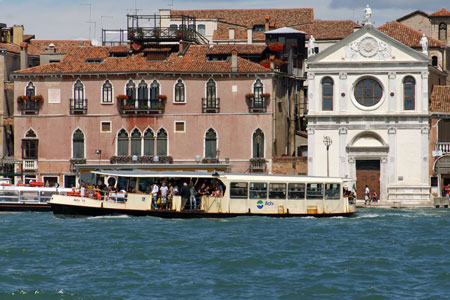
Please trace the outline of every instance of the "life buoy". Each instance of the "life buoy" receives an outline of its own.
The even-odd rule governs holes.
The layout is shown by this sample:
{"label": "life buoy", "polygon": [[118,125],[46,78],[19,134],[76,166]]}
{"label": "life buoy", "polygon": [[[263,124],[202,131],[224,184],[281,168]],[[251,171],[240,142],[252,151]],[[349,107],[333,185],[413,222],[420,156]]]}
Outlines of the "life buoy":
{"label": "life buoy", "polygon": [[7,183],[1,183],[1,186],[11,186],[11,184]]}

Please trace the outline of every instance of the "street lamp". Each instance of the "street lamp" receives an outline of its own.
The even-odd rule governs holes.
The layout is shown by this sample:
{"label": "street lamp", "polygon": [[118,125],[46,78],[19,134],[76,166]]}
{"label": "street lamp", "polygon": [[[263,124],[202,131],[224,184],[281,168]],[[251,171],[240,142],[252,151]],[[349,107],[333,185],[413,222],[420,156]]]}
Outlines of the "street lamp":
{"label": "street lamp", "polygon": [[324,136],[323,138],[323,142],[326,147],[327,153],[327,177],[329,177],[329,149],[332,143],[332,139],[328,136]]}

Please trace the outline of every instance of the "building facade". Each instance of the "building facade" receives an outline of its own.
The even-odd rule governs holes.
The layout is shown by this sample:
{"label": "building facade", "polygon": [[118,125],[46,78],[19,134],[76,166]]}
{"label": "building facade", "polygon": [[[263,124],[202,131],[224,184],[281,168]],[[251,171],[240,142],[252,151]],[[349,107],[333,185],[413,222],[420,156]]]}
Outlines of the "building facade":
{"label": "building facade", "polygon": [[358,199],[363,199],[365,185],[377,193],[381,200],[393,204],[408,206],[429,205],[430,189],[428,170],[429,155],[428,150],[429,127],[428,122],[428,57],[408,47],[376,29],[370,23],[341,41],[308,59],[308,96],[309,100],[308,127],[308,175],[328,175],[357,179],[356,187]]}

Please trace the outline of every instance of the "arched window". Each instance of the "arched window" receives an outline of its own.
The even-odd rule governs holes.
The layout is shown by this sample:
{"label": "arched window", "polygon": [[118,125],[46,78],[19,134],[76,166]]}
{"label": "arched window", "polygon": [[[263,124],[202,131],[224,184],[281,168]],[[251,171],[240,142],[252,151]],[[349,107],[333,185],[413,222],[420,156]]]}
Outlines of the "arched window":
{"label": "arched window", "polygon": [[433,66],[437,67],[438,65],[438,60],[437,56],[432,56],[432,66]]}
{"label": "arched window", "polygon": [[253,158],[263,158],[264,156],[264,134],[262,130],[260,129],[258,129],[254,132],[253,137]]}
{"label": "arched window", "polygon": [[77,79],[74,85],[74,98],[76,101],[77,102],[84,99],[84,85],[81,81],[80,79]]}
{"label": "arched window", "polygon": [[126,94],[128,97],[128,105],[134,105],[136,97],[136,90],[134,82],[130,79],[127,84],[126,87]]}
{"label": "arched window", "polygon": [[102,103],[112,103],[113,101],[112,85],[109,80],[106,80],[103,85],[102,90]]}
{"label": "arched window", "polygon": [[210,128],[207,132],[205,136],[205,157],[208,158],[216,158],[217,154],[217,136],[215,131],[213,130],[215,129]]}
{"label": "arched window", "polygon": [[24,140],[23,138],[22,141],[22,158],[25,159],[37,159],[38,157],[38,141],[36,133],[31,129],[26,132]]}
{"label": "arched window", "polygon": [[415,81],[413,77],[407,76],[403,81],[404,101],[404,110],[414,110],[415,108]]}
{"label": "arched window", "polygon": [[30,81],[27,86],[26,89],[26,95],[31,101],[31,97],[35,96],[35,88],[34,84]]}
{"label": "arched window", "polygon": [[333,110],[333,80],[329,77],[325,77],[322,81],[322,110],[326,111],[330,111]]}
{"label": "arched window", "polygon": [[144,134],[144,155],[149,156],[153,156],[154,154],[154,134],[152,130],[151,129],[147,129]]}
{"label": "arched window", "polygon": [[167,133],[164,129],[160,129],[157,134],[157,155],[160,156],[166,156],[167,154]]}
{"label": "arched window", "polygon": [[216,96],[216,85],[215,81],[211,78],[210,78],[207,83],[206,92],[206,97],[209,103],[210,102],[215,102]]}
{"label": "arched window", "polygon": [[175,86],[175,102],[185,102],[185,87],[183,81],[180,79],[179,78]]}
{"label": "arched window", "polygon": [[141,134],[140,132],[137,128],[133,130],[131,134],[131,155],[135,155],[140,156],[141,154]]}
{"label": "arched window", "polygon": [[140,108],[144,108],[148,107],[148,90],[147,83],[143,80],[142,79],[138,86],[138,107]]}
{"label": "arched window", "polygon": [[255,100],[254,107],[263,107],[263,99],[261,95],[263,94],[263,85],[260,79],[257,79],[254,84],[253,87],[253,92],[255,96]]}
{"label": "arched window", "polygon": [[447,24],[445,23],[440,23],[439,28],[439,40],[447,40]]}
{"label": "arched window", "polygon": [[83,132],[79,129],[78,129],[74,132],[73,137],[73,158],[84,158],[84,136]]}
{"label": "arched window", "polygon": [[150,99],[153,100],[158,100],[158,95],[160,94],[159,89],[160,91],[160,86],[156,79],[154,80],[151,85],[150,92]]}
{"label": "arched window", "polygon": [[118,134],[117,143],[117,155],[120,156],[128,156],[128,142],[129,144],[128,134],[126,130],[125,129],[121,129]]}

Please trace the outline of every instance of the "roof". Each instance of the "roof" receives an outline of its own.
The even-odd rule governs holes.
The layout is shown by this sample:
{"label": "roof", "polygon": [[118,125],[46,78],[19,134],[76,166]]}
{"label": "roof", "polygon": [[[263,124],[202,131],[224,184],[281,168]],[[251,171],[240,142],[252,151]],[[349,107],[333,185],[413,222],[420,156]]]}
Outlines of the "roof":
{"label": "roof", "polygon": [[[385,24],[377,28],[377,29],[381,31],[404,44],[410,47],[421,48],[420,40],[424,34],[412,28],[399,22],[394,21]],[[429,47],[436,47],[445,46],[446,44],[440,41],[428,36],[427,35]]]}
{"label": "roof", "polygon": [[[210,49],[209,45],[191,45],[183,56],[178,56],[176,52],[171,53],[166,60],[162,61],[147,60],[143,53],[135,54],[125,57],[110,57],[110,53],[116,47],[93,47],[95,46],[73,48],[67,53],[60,63],[55,63],[38,66],[18,71],[14,74],[65,74],[110,73],[151,72],[173,72],[180,73],[184,72],[195,73],[269,73],[273,71],[238,56],[238,72],[232,72],[231,60],[221,61],[206,61],[206,54]],[[102,62],[89,63],[85,62],[87,58],[98,58]],[[248,47],[241,47],[241,45],[233,45],[238,49],[248,49]]]}
{"label": "roof", "polygon": [[440,86],[442,85],[435,85],[431,94],[431,100],[430,104],[429,111],[433,113],[450,113],[450,85]]}
{"label": "roof", "polygon": [[49,46],[51,44],[55,45],[56,53],[67,53],[68,50],[75,47],[90,46],[91,46],[91,41],[85,40],[31,40],[30,44],[38,49],[39,53],[43,53]]}
{"label": "roof", "polygon": [[308,34],[307,39],[312,34],[316,40],[338,40],[342,39],[346,37],[354,32],[354,28],[361,28],[362,26],[350,20],[315,20],[310,24],[294,27],[297,29],[305,32]]}
{"label": "roof", "polygon": [[396,21],[400,21],[408,18],[411,16],[415,15],[416,14],[421,14],[427,17],[429,17],[429,15],[425,12],[422,10],[418,10],[414,11],[404,16],[397,19]]}
{"label": "roof", "polygon": [[450,11],[444,8],[442,8],[442,9],[433,13],[428,16],[432,17],[446,17],[450,16]]}
{"label": "roof", "polygon": [[218,45],[211,45],[208,50],[206,54],[231,54],[235,48],[239,55],[240,54],[260,54],[265,50],[267,46],[264,44],[248,44],[238,45],[236,48],[236,45],[224,45],[220,44]]}
{"label": "roof", "polygon": [[306,34],[305,32],[297,30],[292,28],[287,27],[283,27],[281,28],[277,28],[279,29],[271,30],[264,33],[266,34]]}
{"label": "roof", "polygon": [[294,8],[290,9],[223,9],[201,10],[171,10],[171,16],[184,15],[195,17],[198,19],[216,19],[226,23],[248,27],[252,27],[255,25],[263,25],[266,21],[265,16],[269,17],[270,22],[276,22],[275,27],[291,26],[311,23],[314,19],[313,8]]}

